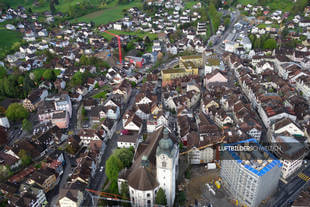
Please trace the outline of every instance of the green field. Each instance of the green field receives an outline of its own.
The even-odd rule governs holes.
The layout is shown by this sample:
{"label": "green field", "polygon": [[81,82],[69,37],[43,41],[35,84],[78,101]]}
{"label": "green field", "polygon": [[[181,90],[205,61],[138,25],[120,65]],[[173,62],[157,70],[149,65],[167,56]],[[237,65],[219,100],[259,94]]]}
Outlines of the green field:
{"label": "green field", "polygon": [[92,21],[97,25],[106,24],[110,22],[116,21],[122,18],[123,16],[123,11],[124,9],[128,9],[134,7],[142,8],[142,3],[140,0],[136,0],[128,4],[121,5],[117,5],[116,2],[108,5],[108,8],[97,11],[75,19],[70,22],[74,22],[72,23],[81,22],[88,22]]}
{"label": "green field", "polygon": [[100,92],[92,96],[92,98],[100,99],[101,98],[106,99],[107,91],[104,91]]}
{"label": "green field", "polygon": [[[262,6],[270,6],[268,7],[272,10],[276,10],[289,11],[292,9],[293,5],[293,1],[291,0],[270,0],[264,5]],[[249,4],[254,5],[258,5],[257,0],[238,0],[238,3],[243,5],[247,5]]]}
{"label": "green field", "polygon": [[238,3],[244,5],[248,5],[249,4],[253,5],[257,3],[257,0],[238,0]]}
{"label": "green field", "polygon": [[269,6],[271,10],[278,10],[287,11],[291,11],[292,8],[294,4],[293,1],[289,0],[273,0],[269,2],[265,5],[268,6]]}
{"label": "green field", "polygon": [[185,9],[192,9],[193,5],[197,4],[199,2],[195,1],[185,1]]}
{"label": "green field", "polygon": [[20,5],[25,7],[29,6],[27,7],[31,6],[34,1],[35,0],[0,0],[0,7],[6,8],[8,6],[15,8],[18,6],[20,6]]}
{"label": "green field", "polygon": [[10,50],[15,42],[20,42],[22,39],[22,34],[16,31],[11,31],[4,29],[0,29],[0,59],[5,58],[3,57],[7,54],[5,53]]}
{"label": "green field", "polygon": [[264,27],[264,29],[269,26],[273,28],[280,28],[280,25],[278,24],[259,24],[258,27],[259,29],[263,29]]}
{"label": "green field", "polygon": [[[37,6],[34,5],[35,0],[0,0],[0,6],[6,7],[6,5],[10,5],[11,7],[15,8],[19,6],[23,6],[26,8],[27,8],[31,7],[33,11],[37,12],[41,12],[49,10],[49,6],[48,1],[44,0],[40,0],[41,3]],[[70,7],[81,3],[84,0],[59,0],[59,5],[55,5],[56,11],[59,11],[64,13],[68,12]],[[104,8],[104,5],[102,4],[102,0],[86,0],[97,9]],[[113,1],[113,5],[115,4]],[[116,3],[118,2],[116,1],[115,1]]]}
{"label": "green field", "polygon": [[[135,36],[143,38],[143,37],[147,36],[151,39],[149,40],[153,40],[157,38],[157,34],[145,32],[141,31],[129,32],[117,30],[110,30],[108,31],[118,35],[135,35]],[[102,33],[103,37],[109,41],[114,37],[106,33]]]}

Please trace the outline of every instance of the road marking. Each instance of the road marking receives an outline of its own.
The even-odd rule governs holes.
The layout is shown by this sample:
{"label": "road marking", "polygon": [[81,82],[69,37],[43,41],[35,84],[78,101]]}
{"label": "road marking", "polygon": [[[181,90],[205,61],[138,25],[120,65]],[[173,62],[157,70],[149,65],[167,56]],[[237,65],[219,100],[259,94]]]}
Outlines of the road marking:
{"label": "road marking", "polygon": [[301,173],[298,174],[298,177],[307,182],[310,180],[310,177],[301,172]]}

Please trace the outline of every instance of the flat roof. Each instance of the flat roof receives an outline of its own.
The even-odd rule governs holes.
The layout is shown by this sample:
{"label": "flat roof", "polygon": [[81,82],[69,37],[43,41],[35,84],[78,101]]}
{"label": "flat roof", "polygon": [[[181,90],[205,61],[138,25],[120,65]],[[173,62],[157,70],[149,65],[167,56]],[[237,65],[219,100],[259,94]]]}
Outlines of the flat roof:
{"label": "flat roof", "polygon": [[182,56],[179,58],[186,59],[198,59],[203,57],[199,55],[192,55],[190,56]]}
{"label": "flat roof", "polygon": [[234,150],[231,148],[227,148],[227,150],[234,160],[235,160],[242,165],[247,169],[253,173],[259,176],[263,176],[265,174],[273,168],[277,166],[280,167],[282,166],[282,163],[264,147],[258,143],[256,139],[247,139],[249,140],[244,140],[237,143],[234,143],[224,144],[224,146],[238,147],[245,146],[258,147],[259,149],[258,151],[256,147],[254,150],[249,150],[245,151],[241,150]]}
{"label": "flat roof", "polygon": [[172,73],[176,73],[185,72],[185,70],[180,68],[174,68],[170,69],[162,70],[162,73],[167,74]]}
{"label": "flat roof", "polygon": [[196,67],[194,63],[190,61],[185,61],[187,62],[183,62],[183,63],[185,67],[185,68],[192,67],[190,68],[195,68]]}
{"label": "flat roof", "polygon": [[216,58],[209,58],[208,60],[207,58],[208,64],[206,65],[219,65],[220,64],[220,60]]}

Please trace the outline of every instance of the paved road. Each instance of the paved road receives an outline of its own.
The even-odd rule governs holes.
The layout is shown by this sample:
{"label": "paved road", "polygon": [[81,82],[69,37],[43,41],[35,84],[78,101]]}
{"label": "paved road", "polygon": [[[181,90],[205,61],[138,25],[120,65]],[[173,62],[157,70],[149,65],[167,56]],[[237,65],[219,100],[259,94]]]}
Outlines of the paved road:
{"label": "paved road", "polygon": [[217,42],[217,44],[213,45],[212,48],[213,49],[219,53],[221,54],[223,53],[223,49],[220,48],[221,43],[225,40],[230,33],[232,33],[232,31],[234,27],[235,24],[239,21],[240,17],[240,11],[238,10],[236,10],[236,14],[235,12],[233,20],[231,23],[228,28]]}
{"label": "paved road", "polygon": [[[111,154],[112,154],[113,150],[117,148],[117,139],[119,135],[117,132],[123,127],[122,122],[121,118],[117,125],[116,130],[111,139],[108,140],[106,144],[106,149],[103,155],[99,166],[98,167],[94,177],[90,179],[89,186],[89,188],[94,190],[101,191],[102,188],[107,178],[105,174],[105,170],[104,169],[101,173],[100,171],[100,167],[105,165],[106,160],[108,159]],[[83,207],[86,206],[97,206],[98,199],[94,198],[92,199],[90,195],[90,193],[85,193],[85,198],[82,204]],[[135,97],[138,91],[135,89],[133,89],[127,108],[130,108],[134,103]],[[125,109],[124,112],[126,111]]]}
{"label": "paved road", "polygon": [[63,174],[59,183],[55,188],[58,188],[53,190],[53,191],[58,192],[57,194],[53,195],[50,196],[52,197],[51,199],[48,206],[52,207],[57,206],[57,204],[59,193],[59,189],[63,188],[67,182],[68,177],[71,172],[72,171],[71,166],[70,160],[67,154],[65,152],[64,155],[64,159],[65,157],[66,165]]}
{"label": "paved road", "polygon": [[[307,186],[309,185],[309,181],[307,182],[296,175],[288,184],[283,184],[282,181],[279,185],[278,190],[272,197],[266,206],[271,207],[276,206],[281,207],[290,206],[289,203],[290,201],[294,201],[299,193]],[[302,172],[304,174],[310,177],[310,164],[309,166],[305,168]]]}

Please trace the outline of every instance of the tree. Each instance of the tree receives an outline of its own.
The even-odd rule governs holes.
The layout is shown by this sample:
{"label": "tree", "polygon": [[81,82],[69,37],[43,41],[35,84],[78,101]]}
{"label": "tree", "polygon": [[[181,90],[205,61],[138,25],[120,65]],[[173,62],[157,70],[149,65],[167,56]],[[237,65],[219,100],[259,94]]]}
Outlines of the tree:
{"label": "tree", "polygon": [[121,191],[120,192],[121,196],[127,199],[129,198],[129,188],[127,183],[126,182],[122,182],[121,187]]}
{"label": "tree", "polygon": [[7,76],[7,70],[3,67],[0,66],[0,77],[1,79]]}
{"label": "tree", "polygon": [[131,41],[126,45],[125,51],[127,52],[134,49],[135,47],[134,43]]}
{"label": "tree", "polygon": [[109,193],[115,194],[119,194],[118,187],[118,185],[117,180],[113,180],[110,184],[109,189],[108,188]]}
{"label": "tree", "polygon": [[28,118],[29,114],[28,112],[21,104],[17,103],[11,103],[5,113],[9,120],[12,121],[17,121]]}
{"label": "tree", "polygon": [[255,40],[256,40],[256,36],[252,34],[248,36],[250,37],[249,38],[252,44],[254,44]]}
{"label": "tree", "polygon": [[80,59],[80,62],[78,62],[82,65],[89,65],[89,60],[87,56],[83,55],[82,55]]}
{"label": "tree", "polygon": [[49,5],[51,13],[54,14],[56,11],[55,5],[55,1],[53,0],[49,0]]}
{"label": "tree", "polygon": [[85,120],[85,118],[87,114],[87,113],[84,107],[82,107],[81,114],[83,120]]}
{"label": "tree", "polygon": [[185,177],[186,179],[190,179],[191,175],[190,168],[187,168],[185,172]]}
{"label": "tree", "polygon": [[186,201],[186,196],[184,191],[181,191],[177,193],[177,201],[179,205],[184,206]]}
{"label": "tree", "polygon": [[125,167],[129,168],[131,165],[134,154],[131,150],[124,148],[120,149],[116,149],[114,153],[115,157],[116,155],[122,163],[122,166]]}
{"label": "tree", "polygon": [[163,189],[161,188],[159,188],[158,192],[156,194],[155,200],[155,204],[162,205],[167,205],[167,200],[166,195]]}
{"label": "tree", "polygon": [[118,175],[118,174],[123,167],[123,165],[121,161],[117,156],[113,155],[111,155],[106,162],[105,173],[108,178],[111,182],[116,181],[117,181]]}
{"label": "tree", "polygon": [[261,48],[261,38],[257,38],[254,43],[254,46],[252,46],[256,49]]}
{"label": "tree", "polygon": [[307,6],[308,0],[297,0],[294,4],[292,10],[291,8],[291,12],[294,16],[295,15],[299,13],[303,13],[305,7]]}
{"label": "tree", "polygon": [[30,79],[29,75],[26,74],[24,79],[23,82],[23,86],[24,96],[26,97],[30,91],[31,91],[34,86],[34,84],[32,80]]}
{"label": "tree", "polygon": [[24,149],[21,149],[18,154],[18,156],[19,156],[21,160],[23,165],[26,166],[30,164],[32,160],[31,158]]}
{"label": "tree", "polygon": [[272,50],[276,48],[277,47],[277,43],[276,40],[273,39],[269,39],[265,41],[263,45],[263,48],[266,49]]}
{"label": "tree", "polygon": [[230,17],[228,16],[229,17],[225,17],[224,22],[225,27],[228,27],[230,23]]}
{"label": "tree", "polygon": [[27,119],[23,119],[22,125],[22,129],[28,132],[31,132],[33,127],[31,122]]}
{"label": "tree", "polygon": [[45,79],[43,80],[54,81],[56,78],[56,76],[54,71],[50,69],[46,69],[48,70],[45,70],[43,74],[42,73],[42,77]]}
{"label": "tree", "polygon": [[136,86],[136,82],[135,81],[131,81],[131,84],[133,88]]}
{"label": "tree", "polygon": [[84,73],[78,72],[76,72],[72,77],[72,78],[70,82],[72,86],[77,86],[81,85],[85,82],[87,77],[86,77]]}

